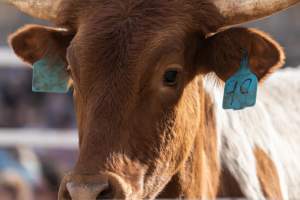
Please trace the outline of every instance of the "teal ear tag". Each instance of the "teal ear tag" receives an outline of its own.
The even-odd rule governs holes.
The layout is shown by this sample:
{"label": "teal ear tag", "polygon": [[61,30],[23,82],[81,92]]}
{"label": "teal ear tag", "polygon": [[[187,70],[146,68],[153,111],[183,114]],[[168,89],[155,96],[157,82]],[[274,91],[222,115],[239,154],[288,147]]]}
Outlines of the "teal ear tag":
{"label": "teal ear tag", "polygon": [[245,108],[254,106],[256,103],[257,92],[258,84],[258,79],[256,75],[252,72],[251,72],[248,61],[248,57],[246,53],[242,59],[240,68],[231,78],[226,81],[223,102],[223,108],[226,109],[240,110]]}
{"label": "teal ear tag", "polygon": [[33,69],[32,90],[34,92],[59,93],[67,93],[69,89],[69,76],[65,68],[65,63],[61,61],[53,61],[46,58],[44,58],[40,60],[33,64]]}

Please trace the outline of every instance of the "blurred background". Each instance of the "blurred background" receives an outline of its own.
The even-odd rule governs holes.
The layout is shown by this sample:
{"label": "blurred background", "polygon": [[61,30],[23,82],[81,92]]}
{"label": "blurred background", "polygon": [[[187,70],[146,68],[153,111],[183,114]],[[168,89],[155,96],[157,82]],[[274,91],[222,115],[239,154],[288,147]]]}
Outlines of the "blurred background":
{"label": "blurred background", "polygon": [[32,73],[30,68],[19,61],[8,47],[7,41],[8,35],[25,24],[31,23],[44,24],[48,22],[36,20],[23,14],[12,7],[0,3],[0,139],[0,200],[52,200],[57,199],[57,194],[60,181],[63,175],[69,171],[74,165],[77,155],[77,142],[76,123],[73,109],[72,94],[57,94],[35,93],[31,92],[31,85]]}
{"label": "blurred background", "polygon": [[[36,93],[31,93],[31,70],[19,61],[8,47],[7,41],[8,35],[23,25],[28,23],[47,24],[45,21],[35,20],[19,12],[12,7],[0,4],[0,200],[8,200],[17,199],[20,195],[22,200],[25,194],[31,199],[46,200],[56,199],[58,185],[63,174],[69,170],[75,163],[77,154],[76,123],[74,115],[72,97],[71,93],[63,95]],[[289,10],[258,22],[248,24],[246,26],[258,28],[272,35],[285,48],[287,56],[287,62],[286,66],[295,67],[300,64],[300,43],[299,39],[300,35],[300,6],[296,6]]]}

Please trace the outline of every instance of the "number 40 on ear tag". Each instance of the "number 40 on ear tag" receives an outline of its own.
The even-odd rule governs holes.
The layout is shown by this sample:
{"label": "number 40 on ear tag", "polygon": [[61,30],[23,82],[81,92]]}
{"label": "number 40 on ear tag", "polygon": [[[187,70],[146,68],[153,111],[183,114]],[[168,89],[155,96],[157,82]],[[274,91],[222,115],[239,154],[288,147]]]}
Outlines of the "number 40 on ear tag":
{"label": "number 40 on ear tag", "polygon": [[258,79],[256,75],[252,72],[251,72],[248,61],[248,57],[246,53],[245,54],[242,59],[240,68],[231,78],[226,81],[223,102],[223,108],[226,109],[240,110],[245,108],[254,106],[256,103],[257,92],[258,84]]}

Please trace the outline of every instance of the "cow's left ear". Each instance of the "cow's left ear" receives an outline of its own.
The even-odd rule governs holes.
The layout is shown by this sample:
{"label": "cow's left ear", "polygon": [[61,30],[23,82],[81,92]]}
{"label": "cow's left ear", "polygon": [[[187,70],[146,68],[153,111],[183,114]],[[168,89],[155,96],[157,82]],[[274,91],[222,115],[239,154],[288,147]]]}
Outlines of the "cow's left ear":
{"label": "cow's left ear", "polygon": [[28,63],[32,64],[45,57],[53,59],[58,59],[66,63],[66,52],[68,47],[70,43],[73,38],[74,34],[64,29],[47,27],[38,25],[27,25],[21,28],[9,37],[9,42],[15,53],[24,61]]}
{"label": "cow's left ear", "polygon": [[234,73],[238,71],[244,53],[247,52],[250,66],[252,72],[255,73],[259,80],[263,78],[268,74],[276,69],[281,67],[284,65],[285,55],[281,46],[273,39],[265,33],[255,29],[242,28],[238,27],[239,28],[231,28],[216,34],[206,39],[200,48],[199,55],[199,64],[202,72],[215,72],[218,76],[220,78],[225,81],[231,77]]}
{"label": "cow's left ear", "polygon": [[27,25],[10,36],[10,44],[16,54],[24,61],[33,65],[32,90],[35,92],[66,93],[69,89],[70,85],[70,78],[67,70],[68,64],[66,57],[67,50],[74,35],[66,29],[54,28],[36,25]]}

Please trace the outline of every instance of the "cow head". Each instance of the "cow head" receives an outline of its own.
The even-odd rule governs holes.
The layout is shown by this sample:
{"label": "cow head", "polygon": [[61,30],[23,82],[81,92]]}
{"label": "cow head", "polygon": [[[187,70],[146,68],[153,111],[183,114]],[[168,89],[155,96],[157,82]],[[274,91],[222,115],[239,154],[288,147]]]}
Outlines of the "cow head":
{"label": "cow head", "polygon": [[[248,52],[252,70],[260,80],[276,67],[282,66],[284,57],[281,47],[267,35],[257,30],[244,28],[230,28],[217,32],[221,27],[246,21],[264,16],[295,3],[295,1],[280,5],[264,6],[255,14],[251,8],[270,1],[248,1],[245,7],[238,1],[210,1],[206,0],[174,1],[153,0],[149,1],[111,1],[79,0],[62,2],[58,13],[48,4],[41,1],[33,7],[29,4],[13,2],[22,9],[41,18],[52,18],[60,29],[34,25],[25,26],[11,36],[10,42],[17,55],[27,62],[32,64],[45,56],[63,61],[73,80],[74,96],[78,124],[80,147],[80,154],[74,170],[63,180],[60,191],[60,199],[126,198],[130,199],[155,198],[195,151],[196,139],[205,132],[204,93],[201,77],[210,72],[215,72],[221,80],[225,80],[238,70],[244,49]],[[43,10],[43,12],[35,12],[31,9]],[[228,10],[237,10],[237,15]],[[50,13],[45,12],[45,6]]]}

